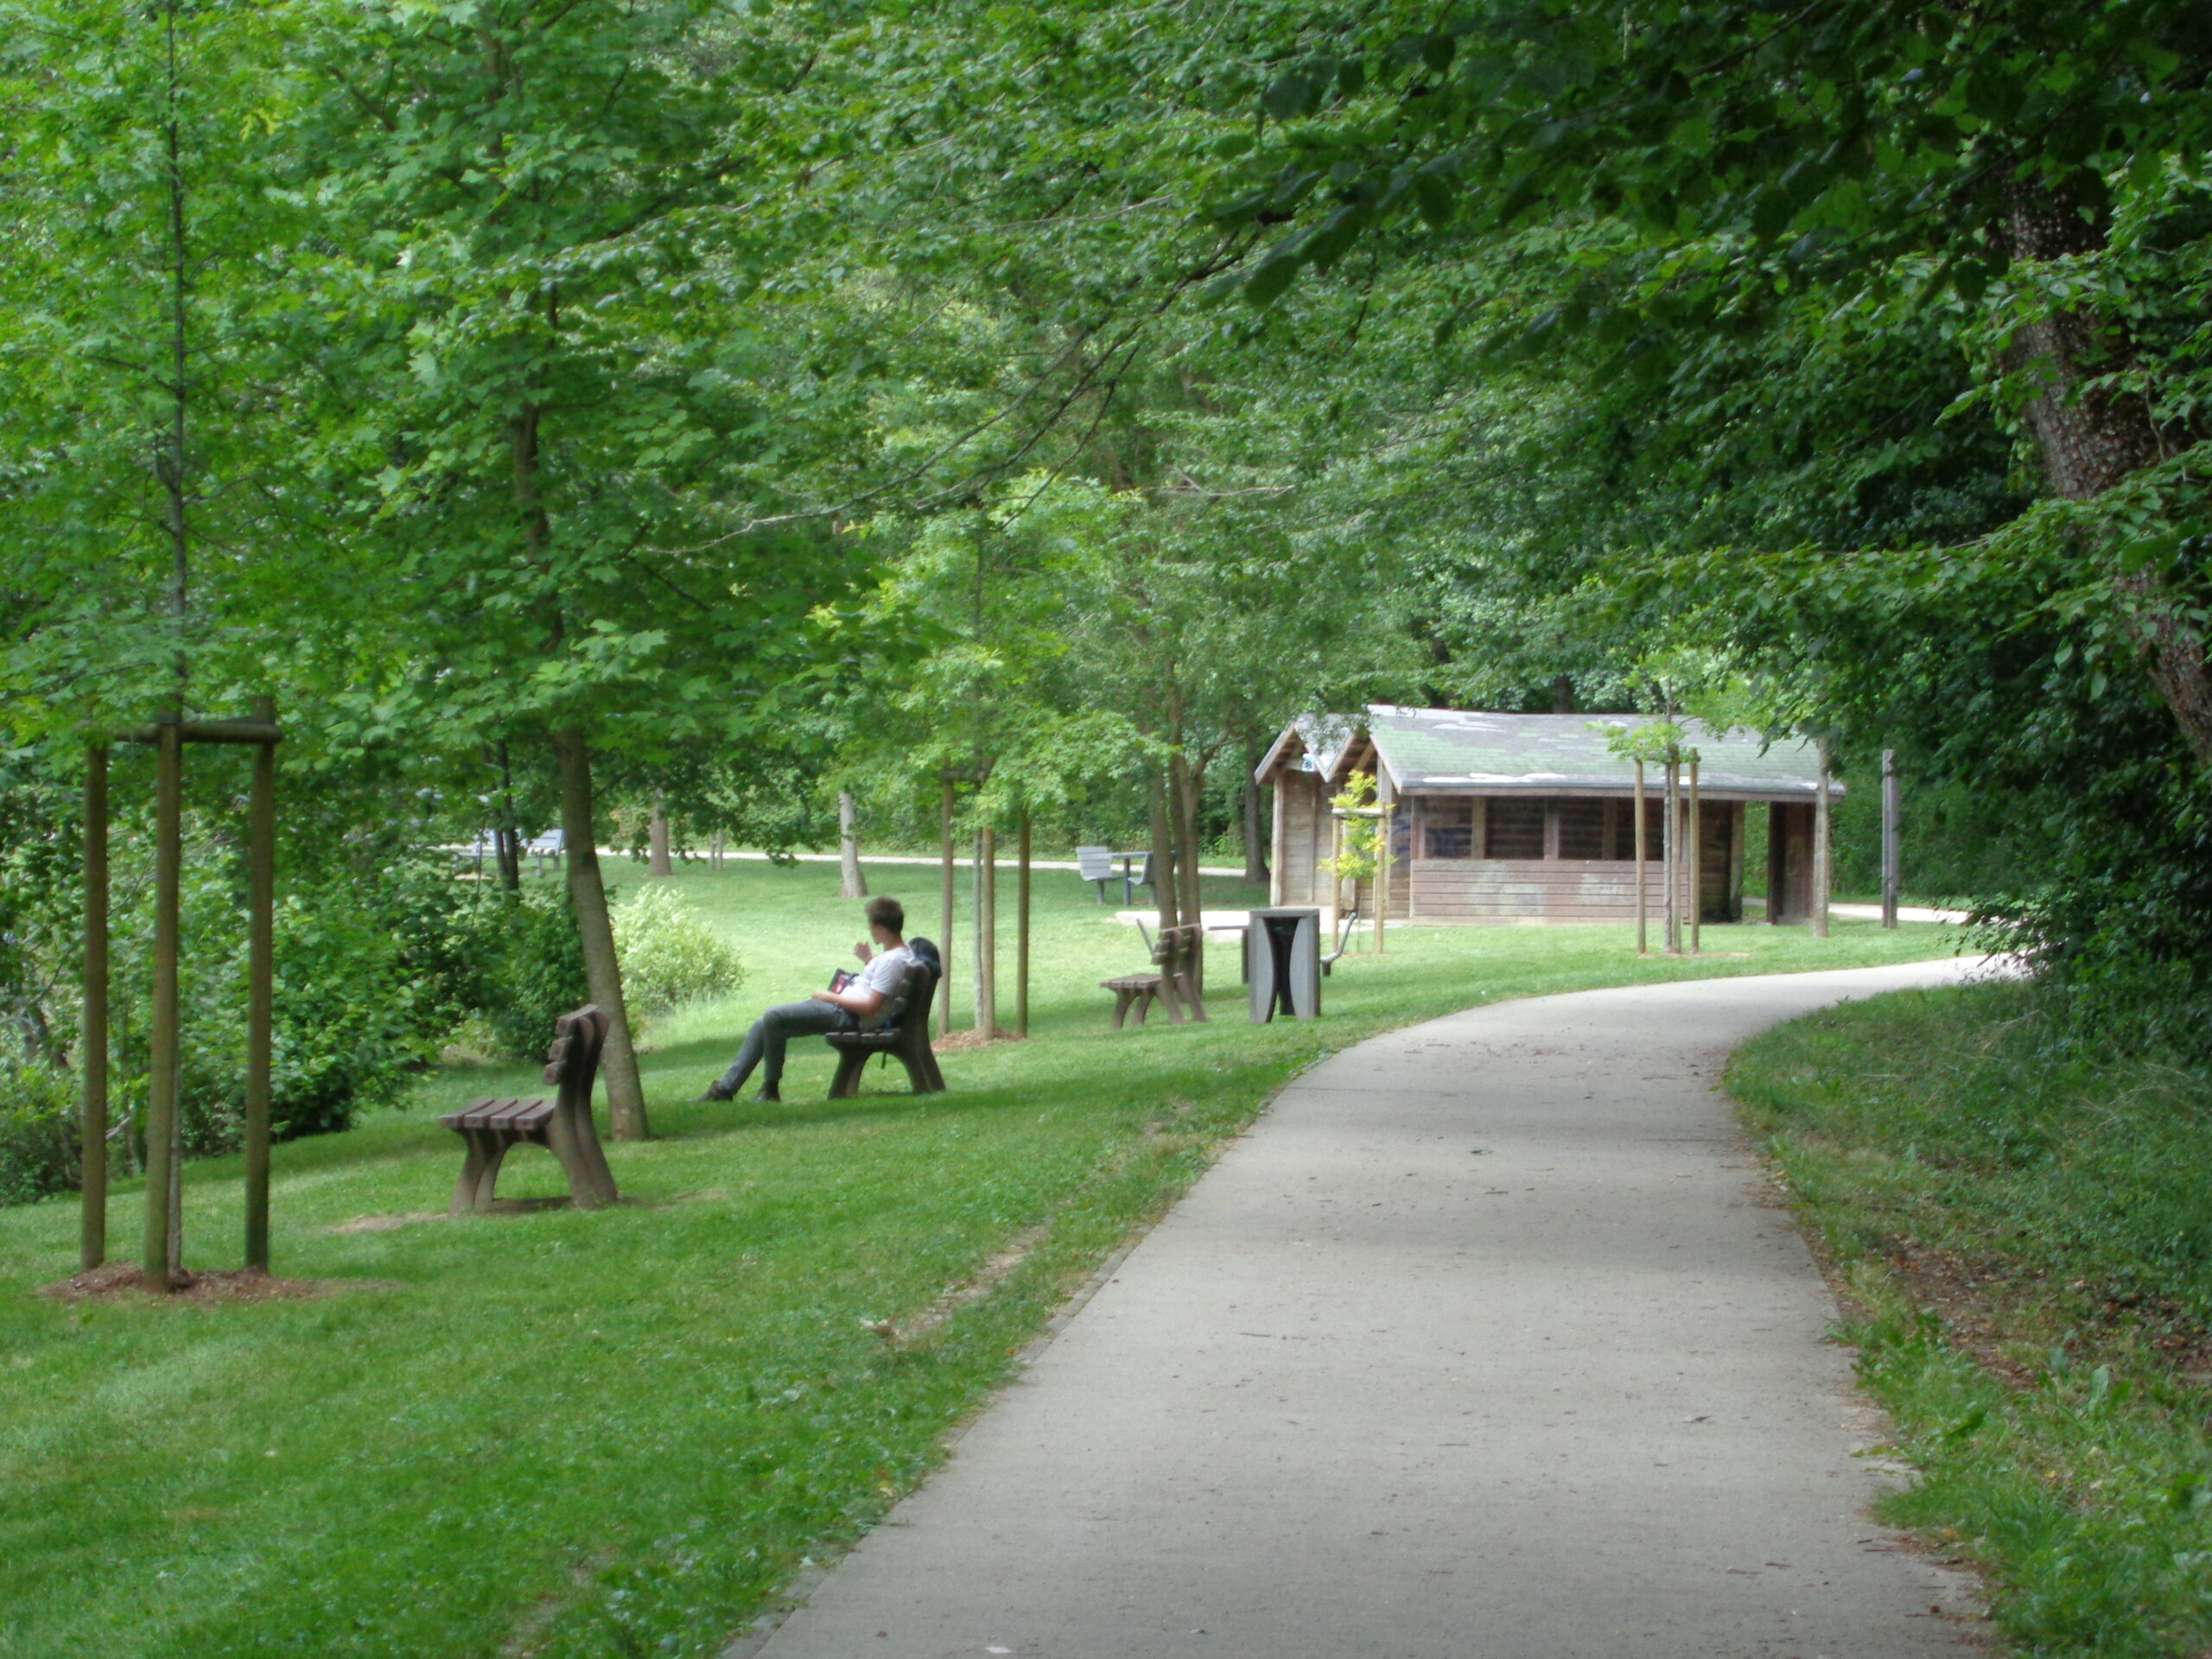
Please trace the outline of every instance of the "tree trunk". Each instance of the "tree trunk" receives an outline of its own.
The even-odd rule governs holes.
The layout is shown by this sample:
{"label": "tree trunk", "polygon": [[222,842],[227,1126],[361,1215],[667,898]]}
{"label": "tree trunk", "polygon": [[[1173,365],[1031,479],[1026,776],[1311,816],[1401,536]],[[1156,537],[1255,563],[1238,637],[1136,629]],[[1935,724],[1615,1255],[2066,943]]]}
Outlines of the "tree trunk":
{"label": "tree trunk", "polygon": [[497,747],[497,758],[502,778],[496,834],[497,859],[502,887],[510,893],[519,893],[521,884],[520,864],[522,842],[515,817],[510,750],[507,741],[502,738]]}
{"label": "tree trunk", "polygon": [[1244,868],[1243,879],[1248,884],[1266,885],[1272,880],[1267,853],[1269,837],[1263,791],[1255,774],[1267,750],[1255,744],[1247,746],[1242,791]]}
{"label": "tree trunk", "polygon": [[[2027,371],[2037,389],[2027,404],[2028,419],[2048,480],[2056,493],[2073,500],[2088,500],[2170,452],[2146,398],[2139,393],[2089,385],[2091,380],[2128,366],[2132,346],[2118,326],[2106,327],[2085,308],[2072,306],[2023,327],[2014,340],[2008,366]],[[2114,575],[2134,639],[2152,680],[2202,766],[2212,766],[2212,679],[2203,634],[2185,615],[2157,569],[2146,568]],[[2037,262],[2099,252],[2107,246],[2107,226],[2046,185],[2031,181],[2014,186],[2006,217],[2006,236],[2013,258]]]}
{"label": "tree trunk", "polygon": [[1159,925],[1164,929],[1179,925],[1175,874],[1175,860],[1165,779],[1156,768],[1147,774],[1147,799],[1149,816],[1149,849]]}
{"label": "tree trunk", "polygon": [[673,875],[669,830],[663,798],[656,792],[649,821],[648,877],[666,878]]}
{"label": "tree trunk", "polygon": [[603,883],[597,859],[591,763],[588,741],[582,730],[569,728],[555,734],[568,884],[581,941],[589,995],[609,1021],[601,1065],[607,1085],[612,1134],[617,1141],[642,1141],[649,1138],[649,1128]]}
{"label": "tree trunk", "polygon": [[1575,712],[1575,685],[1571,675],[1562,673],[1554,677],[1551,683],[1553,700],[1553,712],[1556,714],[1567,714]]}
{"label": "tree trunk", "polygon": [[1171,825],[1174,841],[1178,881],[1179,912],[1185,925],[1197,925],[1202,920],[1202,897],[1199,875],[1200,841],[1198,817],[1201,774],[1190,765],[1184,752],[1179,748],[1172,753],[1169,766]]}
{"label": "tree trunk", "polygon": [[838,796],[839,844],[841,868],[840,897],[849,900],[868,898],[868,888],[859,859],[856,823],[856,802],[851,790],[840,789]]}

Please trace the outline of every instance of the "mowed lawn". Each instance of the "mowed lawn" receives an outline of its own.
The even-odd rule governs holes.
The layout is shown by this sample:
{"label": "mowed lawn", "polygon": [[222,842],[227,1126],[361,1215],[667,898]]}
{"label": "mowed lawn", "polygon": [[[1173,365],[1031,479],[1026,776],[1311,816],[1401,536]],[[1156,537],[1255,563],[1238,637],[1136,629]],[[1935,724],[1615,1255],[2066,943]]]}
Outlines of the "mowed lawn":
{"label": "mowed lawn", "polygon": [[[1957,930],[1839,922],[1830,939],[1757,925],[1707,929],[1703,959],[1637,961],[1621,928],[1409,929],[1338,965],[1319,1023],[1248,1024],[1232,950],[1213,957],[1214,1024],[1109,1033],[1102,978],[1142,967],[1141,941],[1068,872],[1039,873],[1032,1040],[944,1057],[950,1093],[916,1101],[893,1066],[855,1101],[825,1102],[830,1058],[818,1040],[798,1049],[780,1108],[694,1103],[759,1007],[822,985],[863,931],[855,903],[836,899],[835,866],[746,863],[676,878],[701,913],[736,943],[750,973],[741,995],[674,1015],[648,1031],[645,1076],[656,1140],[607,1147],[625,1202],[595,1214],[547,1205],[479,1218],[442,1219],[461,1150],[435,1116],[471,1095],[542,1091],[533,1067],[455,1066],[427,1081],[413,1109],[276,1150],[273,1228],[278,1274],[360,1287],[314,1300],[59,1303],[35,1294],[76,1267],[73,1198],[0,1212],[0,1656],[712,1655],[803,1565],[849,1542],[938,1459],[944,1431],[976,1407],[1071,1287],[1187,1185],[1297,1068],[1380,1029],[1498,998],[1676,976],[1856,965],[1949,954]],[[237,1266],[238,1162],[191,1165],[186,1197],[189,1265]],[[934,869],[872,866],[871,890],[906,899],[915,931],[937,935]],[[502,1198],[556,1200],[565,1191],[549,1156],[527,1149],[512,1158]],[[143,1199],[128,1185],[115,1194],[110,1238],[134,1252]],[[1002,1019],[1012,1020],[1012,873],[1001,883]],[[1263,896],[1228,880],[1208,880],[1208,906],[1247,906]],[[966,1027],[970,976],[961,950],[952,992]]]}

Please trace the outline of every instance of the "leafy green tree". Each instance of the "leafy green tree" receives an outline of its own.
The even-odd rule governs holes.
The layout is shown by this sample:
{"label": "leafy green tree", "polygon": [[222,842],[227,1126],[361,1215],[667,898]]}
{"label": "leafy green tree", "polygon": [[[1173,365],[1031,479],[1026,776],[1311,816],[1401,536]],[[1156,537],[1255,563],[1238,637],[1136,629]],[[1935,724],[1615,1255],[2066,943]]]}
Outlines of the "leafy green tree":
{"label": "leafy green tree", "polygon": [[730,25],[701,1],[493,0],[461,18],[404,5],[370,5],[319,37],[305,71],[319,91],[295,118],[296,198],[322,211],[325,252],[302,253],[303,320],[334,368],[319,389],[328,439],[321,464],[343,485],[353,535],[379,550],[389,575],[375,597],[406,671],[356,702],[360,720],[451,749],[535,736],[549,743],[556,765],[571,894],[592,995],[613,1020],[606,1064],[616,1135],[639,1137],[646,1128],[596,848],[594,749],[652,757],[742,732],[752,690],[807,649],[806,611],[852,581],[852,563],[804,531],[754,532],[751,464],[765,442],[754,381],[779,365],[750,308],[760,281],[728,257],[748,239],[746,211],[804,135],[788,92],[806,76],[799,33]]}

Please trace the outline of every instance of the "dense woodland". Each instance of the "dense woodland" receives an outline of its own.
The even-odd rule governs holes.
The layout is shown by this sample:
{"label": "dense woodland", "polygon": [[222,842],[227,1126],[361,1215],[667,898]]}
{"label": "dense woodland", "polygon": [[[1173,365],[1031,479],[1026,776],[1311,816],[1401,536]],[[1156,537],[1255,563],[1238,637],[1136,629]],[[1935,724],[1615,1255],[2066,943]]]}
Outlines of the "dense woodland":
{"label": "dense woodland", "polygon": [[[522,881],[521,837],[789,847],[833,845],[841,793],[875,846],[926,844],[952,773],[962,836],[1033,818],[1041,847],[1149,841],[1177,861],[1258,852],[1249,763],[1289,715],[1368,701],[1545,710],[1666,708],[1828,741],[1850,779],[1892,747],[1909,781],[1910,887],[1973,903],[2037,962],[2076,1035],[2195,1056],[2212,1023],[2205,398],[2212,392],[2212,15],[2160,0],[2095,8],[1841,0],[1796,9],[1529,3],[707,3],[707,0],[0,1],[0,1129],[64,1168],[78,1028],[81,783],[87,747],[171,711],[229,716],[273,696],[283,724],[277,1119],[304,1134],[388,1098],[472,1011],[525,1049],[564,998],[620,1004],[606,893],[584,868],[558,889]],[[194,752],[188,810],[188,1123],[202,1147],[235,1133],[244,758]],[[144,1095],[149,761],[116,746],[118,1099]],[[498,876],[456,892],[448,847],[491,835]]]}

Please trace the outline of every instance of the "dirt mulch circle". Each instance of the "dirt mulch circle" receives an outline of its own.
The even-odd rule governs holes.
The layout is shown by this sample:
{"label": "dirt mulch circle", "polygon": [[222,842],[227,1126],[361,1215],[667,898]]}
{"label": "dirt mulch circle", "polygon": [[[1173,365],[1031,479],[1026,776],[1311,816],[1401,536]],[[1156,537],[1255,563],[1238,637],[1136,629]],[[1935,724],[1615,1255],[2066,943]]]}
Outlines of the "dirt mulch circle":
{"label": "dirt mulch circle", "polygon": [[985,1047],[993,1043],[1008,1043],[1026,1040],[1021,1034],[1002,1029],[991,1035],[978,1030],[971,1029],[954,1032],[932,1042],[932,1052],[941,1053]]}
{"label": "dirt mulch circle", "polygon": [[[364,1290],[400,1288],[397,1281],[373,1280],[299,1280],[274,1277],[257,1269],[214,1270],[185,1274],[182,1283],[162,1299],[199,1303],[226,1303],[315,1300]],[[38,1294],[56,1301],[75,1302],[148,1296],[138,1264],[118,1262],[41,1287]]]}

